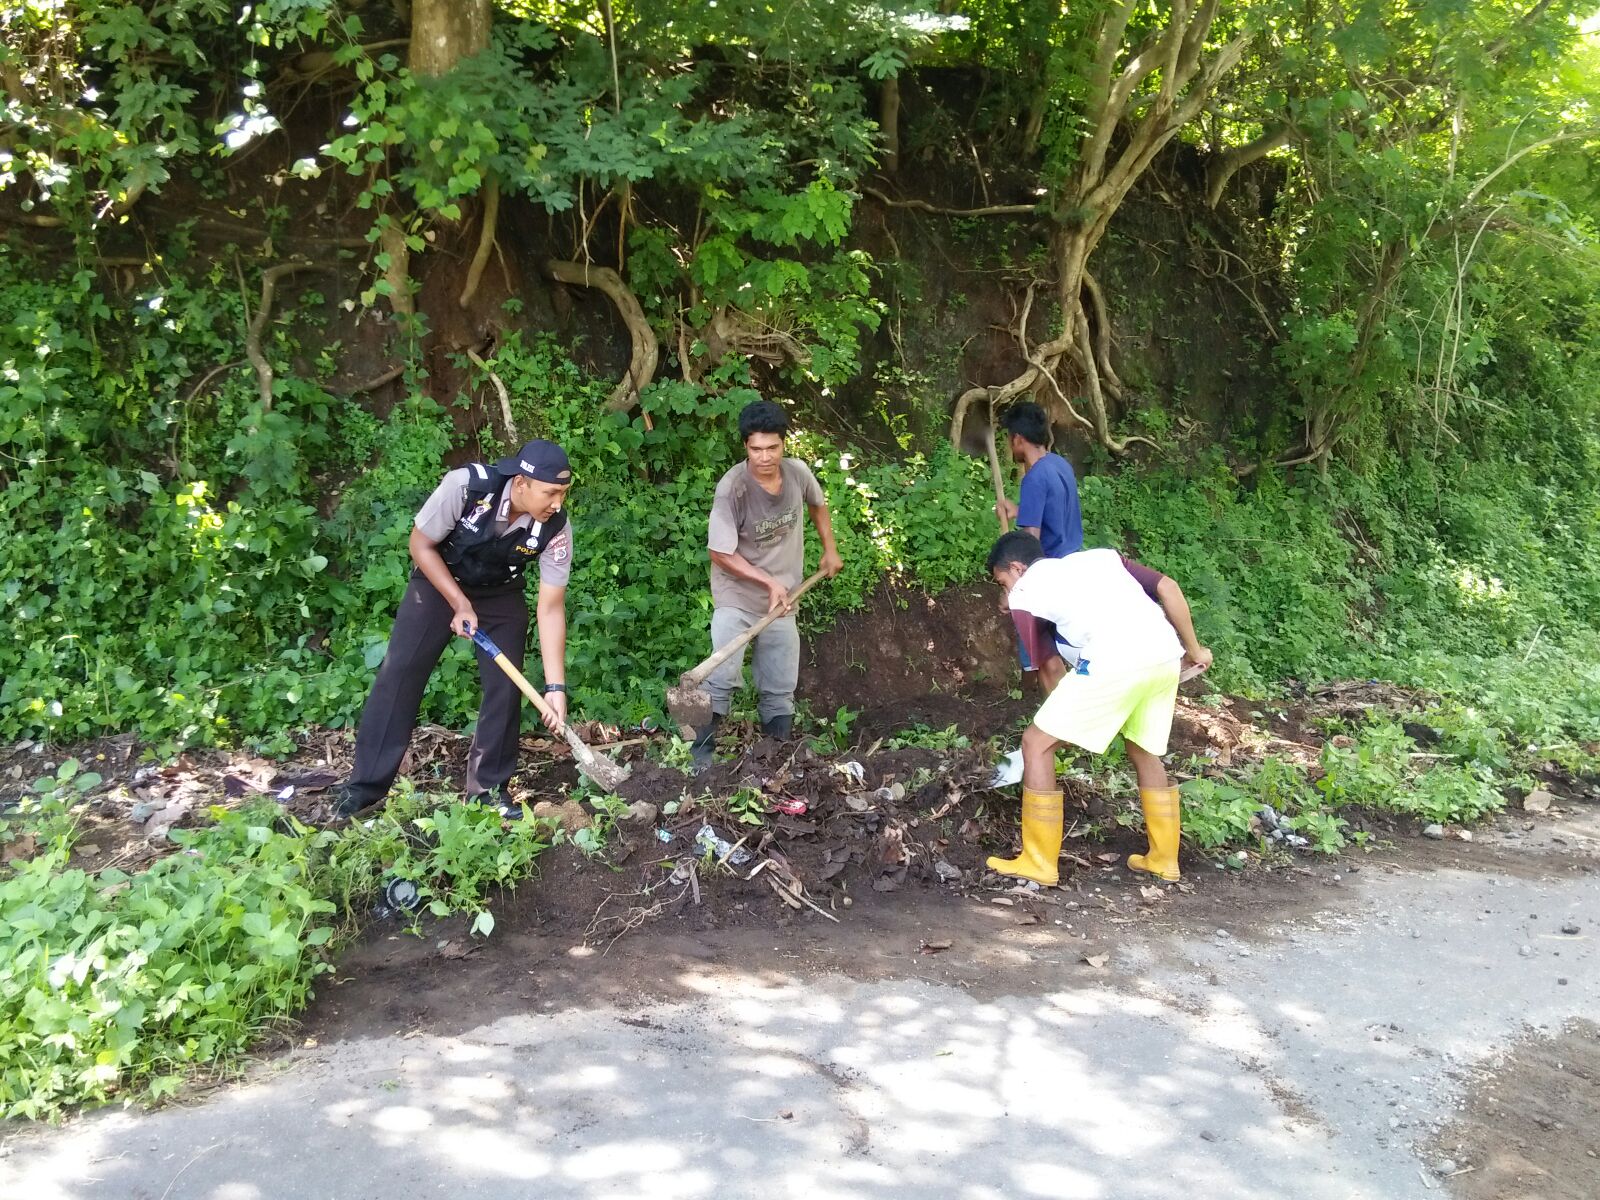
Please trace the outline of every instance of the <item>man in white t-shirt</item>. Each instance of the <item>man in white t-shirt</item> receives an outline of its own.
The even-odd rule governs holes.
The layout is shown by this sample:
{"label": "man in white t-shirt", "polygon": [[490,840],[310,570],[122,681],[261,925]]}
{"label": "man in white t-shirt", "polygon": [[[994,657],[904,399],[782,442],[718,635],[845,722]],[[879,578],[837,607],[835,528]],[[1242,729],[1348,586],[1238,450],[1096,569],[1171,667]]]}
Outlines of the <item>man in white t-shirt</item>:
{"label": "man in white t-shirt", "polygon": [[1065,741],[1102,754],[1119,732],[1137,776],[1149,843],[1148,854],[1129,856],[1128,867],[1172,881],[1178,880],[1179,798],[1160,761],[1166,751],[1181,667],[1204,669],[1212,663],[1212,652],[1197,641],[1186,600],[1176,582],[1109,549],[1084,550],[1059,558],[1045,558],[1038,538],[1015,530],[1001,537],[988,556],[989,573],[1004,588],[1023,648],[1038,666],[1048,696],[1022,738],[1023,763],[1022,852],[1016,860],[988,859],[990,869],[1051,885],[1057,883],[1063,819],[1063,792],[1055,783],[1055,749]]}

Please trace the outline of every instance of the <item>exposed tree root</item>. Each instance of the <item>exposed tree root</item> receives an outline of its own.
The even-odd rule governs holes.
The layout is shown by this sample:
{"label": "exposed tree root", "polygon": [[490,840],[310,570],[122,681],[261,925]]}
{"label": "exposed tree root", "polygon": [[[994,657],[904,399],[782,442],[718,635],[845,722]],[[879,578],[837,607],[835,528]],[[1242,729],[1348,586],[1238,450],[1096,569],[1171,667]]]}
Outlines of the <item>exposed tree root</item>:
{"label": "exposed tree root", "polygon": [[605,404],[606,411],[627,412],[637,405],[640,391],[652,381],[659,359],[659,343],[633,292],[614,269],[554,259],[546,261],[546,271],[557,281],[572,285],[594,288],[604,293],[615,305],[629,332],[632,344],[632,353],[628,370]]}
{"label": "exposed tree root", "polygon": [[323,270],[332,269],[303,260],[296,260],[266,268],[262,273],[260,299],[247,331],[245,342],[246,356],[256,372],[260,399],[263,413],[271,410],[273,399],[273,369],[263,353],[261,340],[270,319],[278,280],[294,273],[306,270]]}
{"label": "exposed tree root", "polygon": [[460,307],[464,309],[468,307],[477,290],[495,242],[500,195],[498,180],[491,174],[484,189],[480,234],[475,253],[470,263],[462,291],[458,301]]}

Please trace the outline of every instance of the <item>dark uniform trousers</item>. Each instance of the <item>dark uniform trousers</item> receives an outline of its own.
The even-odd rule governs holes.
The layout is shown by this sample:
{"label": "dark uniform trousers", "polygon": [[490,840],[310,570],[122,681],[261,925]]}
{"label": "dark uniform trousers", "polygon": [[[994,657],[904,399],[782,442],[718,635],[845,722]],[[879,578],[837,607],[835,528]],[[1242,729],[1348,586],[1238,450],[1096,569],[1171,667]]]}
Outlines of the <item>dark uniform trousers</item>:
{"label": "dark uniform trousers", "polygon": [[[413,571],[394,623],[386,653],[361,716],[356,739],[354,765],[346,786],[352,799],[371,804],[386,796],[399,770],[413,732],[428,679],[448,644],[456,637],[450,627],[453,609],[420,571]],[[522,694],[496,663],[475,647],[483,695],[476,730],[468,753],[466,795],[498,795],[516,769]],[[477,614],[481,628],[519,669],[524,661],[529,615],[524,583],[520,580],[511,586],[492,589],[463,589]]]}

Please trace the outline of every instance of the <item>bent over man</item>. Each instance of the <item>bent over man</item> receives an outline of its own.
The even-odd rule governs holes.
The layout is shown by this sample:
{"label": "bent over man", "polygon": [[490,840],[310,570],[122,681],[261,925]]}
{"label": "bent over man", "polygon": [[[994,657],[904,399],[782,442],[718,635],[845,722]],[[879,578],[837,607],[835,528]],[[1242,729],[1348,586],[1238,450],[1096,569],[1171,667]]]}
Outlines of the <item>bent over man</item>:
{"label": "bent over man", "polygon": [[[537,620],[546,696],[557,719],[565,721],[565,591],[572,565],[573,539],[564,504],[573,479],[566,453],[551,441],[536,440],[494,464],[474,463],[448,473],[418,512],[408,545],[415,567],[397,613],[386,653],[359,722],[353,768],[336,801],[337,815],[350,816],[384,799],[398,772],[415,725],[426,684],[452,634],[469,638],[480,627],[520,669],[524,657],[529,615],[524,583],[538,568]],[[522,696],[513,683],[481,650],[476,650],[483,697],[467,763],[467,797],[508,804],[506,788],[516,764]]]}
{"label": "bent over man", "polygon": [[1025,648],[1039,666],[1048,695],[1023,736],[1022,853],[1015,859],[988,858],[990,869],[1048,885],[1057,884],[1064,800],[1055,778],[1055,748],[1067,741],[1099,755],[1120,732],[1137,776],[1148,839],[1148,853],[1128,857],[1129,868],[1177,881],[1180,820],[1178,789],[1170,785],[1161,760],[1167,748],[1181,666],[1209,667],[1213,654],[1196,639],[1187,602],[1176,582],[1109,549],[1094,549],[1047,559],[1037,538],[1015,530],[998,539],[988,558],[989,573],[1007,591],[1010,610]]}
{"label": "bent over man", "polygon": [[[715,651],[775,610],[785,614],[760,633],[753,642],[753,671],[763,731],[784,739],[791,733],[800,649],[798,630],[787,596],[803,580],[804,558],[803,508],[810,516],[822,548],[819,569],[831,577],[842,568],[824,492],[806,463],[783,456],[789,418],[781,406],[771,401],[755,401],[740,411],[739,431],[747,459],[729,470],[718,483],[709,519],[708,540],[713,611],[710,630]],[[705,682],[712,699],[712,721],[691,746],[697,768],[711,763],[717,730],[743,680],[743,651],[720,666]]]}

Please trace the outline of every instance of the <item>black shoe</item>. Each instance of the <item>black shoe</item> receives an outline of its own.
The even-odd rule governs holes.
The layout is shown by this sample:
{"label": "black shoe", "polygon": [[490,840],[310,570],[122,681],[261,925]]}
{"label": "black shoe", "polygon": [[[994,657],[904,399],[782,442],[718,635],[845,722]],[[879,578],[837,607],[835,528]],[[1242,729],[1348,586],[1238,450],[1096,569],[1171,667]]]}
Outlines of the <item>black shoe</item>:
{"label": "black shoe", "polygon": [[709,767],[714,762],[717,731],[724,718],[724,714],[713,713],[709,724],[696,738],[691,744],[692,772],[697,774]]}
{"label": "black shoe", "polygon": [[522,815],[522,805],[513,800],[508,791],[503,790],[495,793],[481,792],[470,794],[465,798],[468,803],[475,803],[496,809],[504,819],[519,819]]}
{"label": "black shoe", "polygon": [[346,819],[352,818],[378,804],[385,798],[381,795],[373,796],[368,792],[354,789],[347,785],[341,785],[333,791],[331,798],[331,809],[335,818]]}
{"label": "black shoe", "polygon": [[788,740],[792,733],[793,713],[773,717],[762,722],[763,732],[768,736],[781,740]]}

